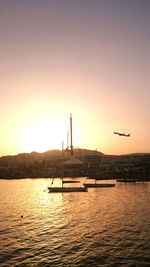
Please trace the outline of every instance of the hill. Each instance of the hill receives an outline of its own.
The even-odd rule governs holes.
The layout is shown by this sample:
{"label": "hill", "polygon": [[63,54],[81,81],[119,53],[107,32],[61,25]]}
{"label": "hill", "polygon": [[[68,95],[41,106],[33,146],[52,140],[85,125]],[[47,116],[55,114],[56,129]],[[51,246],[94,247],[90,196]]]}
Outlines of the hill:
{"label": "hill", "polygon": [[[150,153],[135,153],[124,155],[106,155],[101,152],[95,150],[79,149],[74,149],[74,157],[82,161],[83,162],[82,166],[78,166],[78,168],[70,167],[65,166],[64,171],[64,175],[73,176],[96,176],[102,178],[115,178],[124,176],[131,177],[135,176],[138,177],[146,177],[146,179],[150,179]],[[59,150],[51,150],[41,153],[36,152],[26,153],[22,153],[17,155],[11,156],[6,156],[0,157],[0,178],[15,178],[38,177],[60,177],[62,169],[62,162],[67,161],[70,157],[70,150],[64,150],[63,152]]]}

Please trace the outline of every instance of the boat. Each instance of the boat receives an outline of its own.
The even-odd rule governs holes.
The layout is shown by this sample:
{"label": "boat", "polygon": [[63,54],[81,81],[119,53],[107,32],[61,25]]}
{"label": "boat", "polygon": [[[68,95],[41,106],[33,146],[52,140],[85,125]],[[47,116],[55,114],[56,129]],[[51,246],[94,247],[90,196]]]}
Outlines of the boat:
{"label": "boat", "polygon": [[63,177],[63,166],[66,165],[72,165],[77,167],[78,166],[82,164],[84,164],[79,160],[74,158],[73,156],[73,152],[72,135],[72,114],[70,114],[70,127],[71,135],[70,133],[71,140],[70,151],[71,155],[71,159],[63,164],[63,145],[62,148],[62,178],[61,176],[62,185],[58,187],[53,186],[54,178],[51,183],[52,184],[48,188],[49,193],[53,193],[57,192],[57,193],[74,192],[87,192],[87,187],[82,186],[78,187],[72,186],[63,186],[65,182],[66,183],[76,183],[81,181],[71,180],[64,180]]}
{"label": "boat", "polygon": [[64,180],[63,183],[80,183],[80,181],[74,180]]}
{"label": "boat", "polygon": [[97,187],[101,188],[106,187],[104,188],[109,187],[114,187],[115,185],[116,184],[106,183],[102,183],[96,184],[98,183],[86,183],[82,184],[86,187],[98,188]]}
{"label": "boat", "polygon": [[78,187],[80,186],[77,187],[73,186],[75,187],[71,186],[70,187],[66,186],[63,186],[63,184],[68,183],[77,183],[77,182],[79,183],[80,181],[73,181],[71,180],[65,181],[64,182],[62,177],[62,186],[57,187],[53,186],[53,179],[51,185],[52,186],[48,187],[49,194],[50,193],[54,193],[54,192],[58,193],[73,192],[87,192],[87,187],[80,187],[82,186]]}
{"label": "boat", "polygon": [[87,192],[87,187],[48,187],[49,193],[59,193],[74,192]]}
{"label": "boat", "polygon": [[128,183],[133,183],[140,182],[140,179],[127,179],[123,178],[125,179],[117,179],[117,182]]}
{"label": "boat", "polygon": [[[110,187],[114,187],[115,185],[115,183],[96,183],[96,179],[92,179],[95,181],[93,183],[89,183],[87,182],[83,183],[84,187],[85,187],[89,188],[87,187],[94,188],[102,188],[106,187],[106,188]],[[87,179],[86,182],[88,179],[87,177]]]}

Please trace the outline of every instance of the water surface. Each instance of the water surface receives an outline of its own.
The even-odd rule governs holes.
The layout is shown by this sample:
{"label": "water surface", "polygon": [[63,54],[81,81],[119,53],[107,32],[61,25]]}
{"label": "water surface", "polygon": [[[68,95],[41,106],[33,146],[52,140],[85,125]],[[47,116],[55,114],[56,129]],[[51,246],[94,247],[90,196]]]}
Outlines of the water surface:
{"label": "water surface", "polygon": [[142,266],[150,266],[150,211],[149,207],[150,199],[150,183],[128,184],[118,184],[113,188],[90,188],[88,192],[64,193],[48,193],[46,189],[50,184],[50,179],[23,179],[19,180],[0,180],[0,266],[65,266]]}

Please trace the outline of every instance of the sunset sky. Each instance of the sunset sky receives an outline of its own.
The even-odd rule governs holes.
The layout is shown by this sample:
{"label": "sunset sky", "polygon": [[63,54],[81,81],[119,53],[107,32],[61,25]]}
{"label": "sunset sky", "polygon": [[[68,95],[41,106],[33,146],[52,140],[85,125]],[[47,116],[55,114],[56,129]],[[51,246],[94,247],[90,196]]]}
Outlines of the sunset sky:
{"label": "sunset sky", "polygon": [[[69,116],[72,112],[73,120],[73,146],[83,148],[96,149],[106,154],[123,154],[137,152],[150,152],[150,1],[145,0],[12,0],[0,1],[0,156],[4,155],[35,151],[41,152],[52,149],[61,149],[62,139],[67,146],[67,131],[69,127]],[[131,137],[120,137],[113,134],[114,130],[126,133],[131,133]]]}

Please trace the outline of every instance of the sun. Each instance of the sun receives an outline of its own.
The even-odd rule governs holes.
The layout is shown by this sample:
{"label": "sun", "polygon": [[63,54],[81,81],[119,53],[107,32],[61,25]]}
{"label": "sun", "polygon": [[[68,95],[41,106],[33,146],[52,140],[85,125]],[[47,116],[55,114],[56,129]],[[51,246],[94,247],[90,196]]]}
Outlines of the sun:
{"label": "sun", "polygon": [[63,126],[62,128],[62,123],[54,120],[48,121],[50,120],[42,120],[40,121],[36,121],[32,122],[26,126],[27,127],[23,129],[22,134],[22,148],[24,152],[30,152],[35,151],[40,152],[44,152],[48,150],[55,149],[61,149],[62,142],[64,135],[65,130]]}

